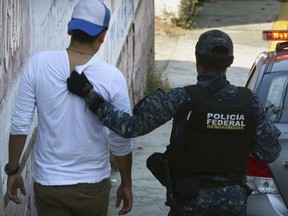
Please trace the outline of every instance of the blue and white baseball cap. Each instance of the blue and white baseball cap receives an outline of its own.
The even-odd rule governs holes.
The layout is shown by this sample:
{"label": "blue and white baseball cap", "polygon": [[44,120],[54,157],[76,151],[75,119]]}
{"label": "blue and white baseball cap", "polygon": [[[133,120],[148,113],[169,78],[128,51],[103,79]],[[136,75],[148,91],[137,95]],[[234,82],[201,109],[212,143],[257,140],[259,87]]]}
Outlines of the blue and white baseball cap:
{"label": "blue and white baseball cap", "polygon": [[99,34],[104,28],[108,28],[110,19],[111,16],[110,11],[104,3],[99,0],[80,0],[75,6],[73,11],[71,20],[68,25],[68,30],[79,30],[83,31],[91,36],[95,36]]}

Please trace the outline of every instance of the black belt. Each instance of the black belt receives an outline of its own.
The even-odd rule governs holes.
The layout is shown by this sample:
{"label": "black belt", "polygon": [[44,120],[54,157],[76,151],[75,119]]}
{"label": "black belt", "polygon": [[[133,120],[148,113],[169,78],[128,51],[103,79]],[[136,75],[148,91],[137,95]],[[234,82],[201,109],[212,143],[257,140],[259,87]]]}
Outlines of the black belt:
{"label": "black belt", "polygon": [[235,185],[238,185],[242,186],[243,185],[243,181],[241,180],[237,180],[221,181],[213,180],[203,179],[199,179],[199,186],[200,188],[211,187],[223,187]]}

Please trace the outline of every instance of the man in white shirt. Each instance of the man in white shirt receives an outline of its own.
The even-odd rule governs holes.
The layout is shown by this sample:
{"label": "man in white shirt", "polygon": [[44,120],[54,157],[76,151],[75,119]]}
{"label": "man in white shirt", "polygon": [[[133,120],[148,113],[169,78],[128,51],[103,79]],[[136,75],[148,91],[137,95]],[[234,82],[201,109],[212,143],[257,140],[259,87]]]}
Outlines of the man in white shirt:
{"label": "man in white shirt", "polygon": [[[18,187],[22,194],[26,195],[22,177],[18,172],[19,168],[19,161],[33,118],[36,106],[38,118],[37,137],[34,152],[35,169],[33,175],[35,180],[34,191],[38,216],[67,215],[103,216],[107,214],[111,184],[109,179],[111,170],[109,159],[110,150],[115,155],[121,178],[121,184],[118,189],[116,204],[117,208],[123,200],[123,206],[119,213],[121,215],[125,214],[131,210],[132,206],[131,172],[132,156],[131,152],[133,147],[131,140],[120,137],[112,132],[108,132],[89,109],[85,109],[86,104],[82,99],[68,91],[66,81],[72,72],[81,74],[83,70],[95,89],[102,94],[105,100],[109,101],[116,107],[126,112],[131,112],[127,86],[124,76],[117,68],[96,57],[96,54],[104,40],[109,25],[110,15],[109,9],[99,0],[80,0],[75,7],[68,28],[68,32],[71,36],[71,42],[67,50],[44,51],[32,56],[25,66],[20,84],[16,106],[12,115],[10,140],[9,141],[9,161],[5,167],[5,171],[8,176],[7,189],[10,200],[18,204],[22,203],[17,194]],[[82,92],[84,97],[89,92]]]}

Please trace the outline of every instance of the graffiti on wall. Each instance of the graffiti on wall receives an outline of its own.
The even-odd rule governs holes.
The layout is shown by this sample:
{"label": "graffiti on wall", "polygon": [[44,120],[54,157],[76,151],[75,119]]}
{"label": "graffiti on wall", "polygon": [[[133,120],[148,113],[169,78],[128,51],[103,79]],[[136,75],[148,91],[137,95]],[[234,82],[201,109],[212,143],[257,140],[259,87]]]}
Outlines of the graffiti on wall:
{"label": "graffiti on wall", "polygon": [[111,10],[112,7],[112,15],[109,28],[108,33],[106,37],[104,45],[100,51],[100,54],[105,57],[105,60],[112,64],[116,64],[120,53],[124,43],[125,43],[126,37],[133,20],[134,4],[134,0],[124,0],[120,1],[111,0],[107,1],[104,1]]}
{"label": "graffiti on wall", "polygon": [[[5,42],[0,43],[0,99],[2,100],[8,89],[16,88],[17,86],[8,86],[21,71],[21,65],[26,61],[27,57],[39,51],[53,49],[58,49],[65,48],[67,44],[67,24],[71,17],[72,8],[78,0],[61,1],[17,0],[0,0],[0,35]],[[143,85],[148,67],[153,63],[150,53],[154,46],[153,41],[154,34],[153,29],[154,24],[153,21],[154,1],[128,0],[103,0],[111,10],[112,16],[110,27],[105,42],[101,48],[99,55],[110,63],[118,66],[127,79],[132,104],[142,96],[144,85]],[[14,205],[5,198],[5,206],[3,197],[0,197],[0,215],[4,215],[4,211],[9,215],[19,215],[26,211],[26,214],[33,215],[34,207],[33,205],[32,180],[31,172],[33,164],[31,149],[24,149],[28,160],[24,163],[25,167],[22,175],[27,185],[27,194],[23,205]],[[10,117],[16,93],[6,96],[12,98],[2,110],[0,104],[0,118],[1,122],[0,127],[0,141],[7,144],[2,145],[0,151],[1,164],[0,183],[0,194],[4,195],[6,192],[6,182],[7,176],[3,177],[4,172],[3,167],[7,160],[9,128]],[[36,128],[37,120],[36,119],[32,129]],[[34,143],[33,139],[27,139]]]}
{"label": "graffiti on wall", "polygon": [[5,0],[0,2],[0,35],[2,39],[0,45],[0,110],[3,105],[2,103],[6,93],[7,93],[9,86],[12,83],[15,76],[19,71],[19,69],[27,57],[29,49],[29,26],[29,19],[28,0],[11,0],[7,1]]}

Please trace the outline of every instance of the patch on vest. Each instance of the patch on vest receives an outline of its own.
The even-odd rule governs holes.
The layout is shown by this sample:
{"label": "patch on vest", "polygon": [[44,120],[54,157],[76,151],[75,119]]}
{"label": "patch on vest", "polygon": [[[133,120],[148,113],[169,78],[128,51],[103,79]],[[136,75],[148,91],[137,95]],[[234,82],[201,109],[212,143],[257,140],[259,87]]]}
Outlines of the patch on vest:
{"label": "patch on vest", "polygon": [[245,124],[245,117],[243,114],[235,113],[226,114],[220,113],[216,113],[208,112],[207,115],[207,119],[206,124],[208,129],[212,129],[229,130],[244,130],[246,125]]}

